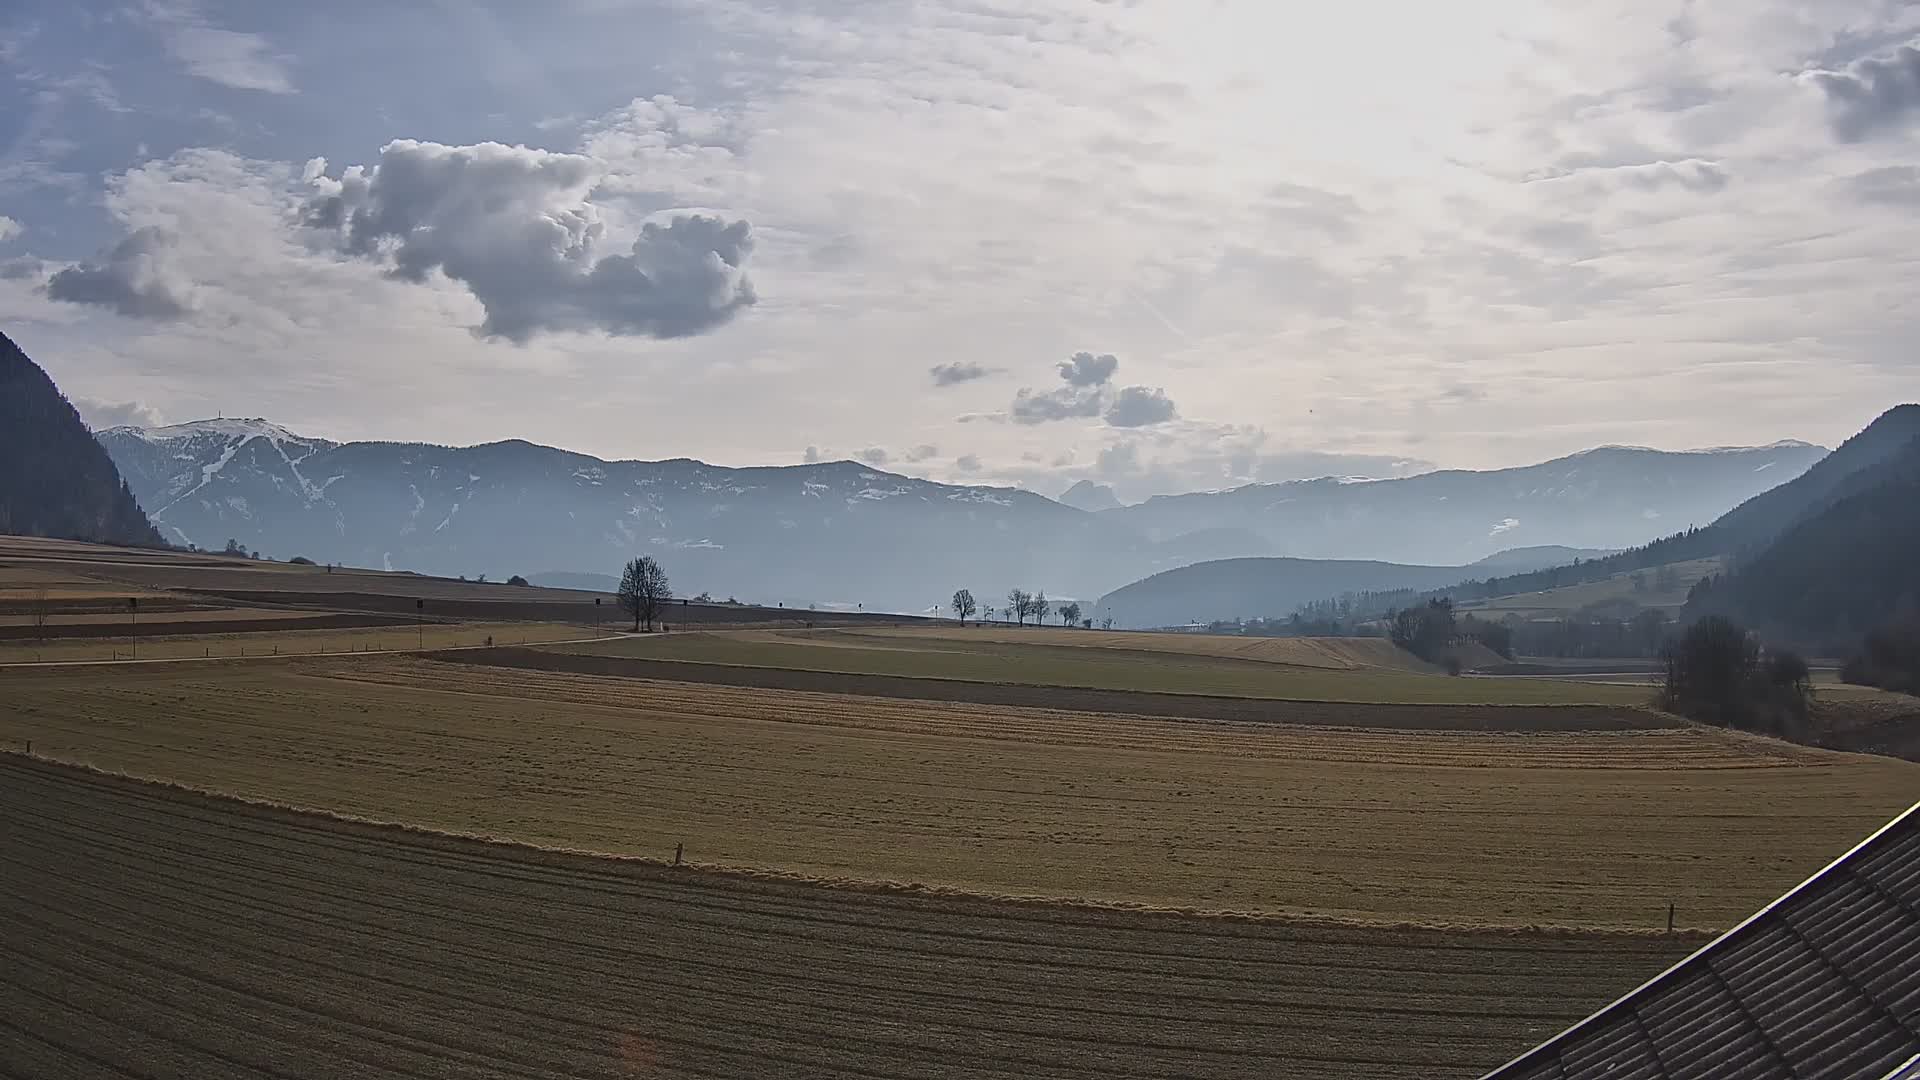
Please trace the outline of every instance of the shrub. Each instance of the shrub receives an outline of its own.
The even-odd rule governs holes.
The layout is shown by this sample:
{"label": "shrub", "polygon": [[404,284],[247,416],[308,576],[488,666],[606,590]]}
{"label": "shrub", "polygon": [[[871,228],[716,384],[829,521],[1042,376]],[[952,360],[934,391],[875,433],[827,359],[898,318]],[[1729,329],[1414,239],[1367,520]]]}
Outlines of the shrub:
{"label": "shrub", "polygon": [[529,581],[523,576],[515,574],[511,576],[507,581],[507,585],[526,587],[530,585]]}
{"label": "shrub", "polygon": [[1708,616],[1697,621],[1664,650],[1665,672],[1659,702],[1663,708],[1711,725],[1796,737],[1805,731],[1811,687],[1807,663],[1795,653],[1782,650],[1762,655],[1758,641],[1725,616]]}

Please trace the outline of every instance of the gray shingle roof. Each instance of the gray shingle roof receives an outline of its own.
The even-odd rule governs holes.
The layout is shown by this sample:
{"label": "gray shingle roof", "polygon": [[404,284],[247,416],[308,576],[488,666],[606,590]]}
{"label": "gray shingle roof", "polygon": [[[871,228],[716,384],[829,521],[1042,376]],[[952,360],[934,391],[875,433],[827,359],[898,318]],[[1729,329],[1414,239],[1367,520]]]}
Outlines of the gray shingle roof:
{"label": "gray shingle roof", "polygon": [[1532,1051],[1487,1075],[1486,1080],[1899,1080],[1920,1075],[1913,1059],[1920,1054],[1920,809],[1919,803],[1804,883],[1649,982]]}

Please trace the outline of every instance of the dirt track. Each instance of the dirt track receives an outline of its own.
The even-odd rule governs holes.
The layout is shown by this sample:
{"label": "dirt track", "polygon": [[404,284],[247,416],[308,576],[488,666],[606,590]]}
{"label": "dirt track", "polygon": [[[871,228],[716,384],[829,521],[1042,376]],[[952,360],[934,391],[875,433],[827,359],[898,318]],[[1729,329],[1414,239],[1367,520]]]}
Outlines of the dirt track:
{"label": "dirt track", "polygon": [[599,656],[507,647],[432,656],[448,662],[540,671],[672,681],[738,687],[1091,712],[1241,722],[1285,722],[1376,729],[1447,731],[1512,731],[1525,732],[1649,730],[1675,726],[1675,720],[1650,711],[1596,706],[1387,705],[1313,701],[1309,702],[989,683],[963,680],[916,678]]}
{"label": "dirt track", "polygon": [[0,1074],[46,1080],[108,1076],[217,1080],[228,1077],[900,1078],[1441,1077],[1476,1075],[1656,971],[1696,942],[1663,937],[1365,930],[862,893],[485,844],[268,809],[0,754]]}

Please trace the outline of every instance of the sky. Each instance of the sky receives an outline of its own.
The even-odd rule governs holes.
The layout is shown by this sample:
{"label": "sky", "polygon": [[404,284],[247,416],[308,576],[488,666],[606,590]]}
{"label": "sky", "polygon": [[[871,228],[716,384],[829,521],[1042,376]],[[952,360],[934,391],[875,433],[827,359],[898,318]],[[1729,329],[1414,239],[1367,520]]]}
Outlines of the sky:
{"label": "sky", "polygon": [[1123,498],[1292,478],[1521,465],[1608,442],[1678,448],[1802,439],[1833,445],[1920,387],[1913,347],[1920,241],[1920,7],[1893,2],[1466,0],[1451,4],[1269,0],[726,0],[264,4],[185,0],[14,0],[0,9],[0,323],[98,425],[260,415],[306,435],[464,444],[516,437],[613,458],[693,457],[734,466],[848,458],[940,481],[1015,484],[1053,495],[1081,478],[1111,484]]}

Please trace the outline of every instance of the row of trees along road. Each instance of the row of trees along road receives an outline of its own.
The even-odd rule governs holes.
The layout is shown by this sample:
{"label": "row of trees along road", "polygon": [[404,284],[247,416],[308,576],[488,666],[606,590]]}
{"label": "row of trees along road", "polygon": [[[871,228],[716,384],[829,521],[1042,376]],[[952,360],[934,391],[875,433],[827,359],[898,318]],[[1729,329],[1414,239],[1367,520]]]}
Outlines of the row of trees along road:
{"label": "row of trees along road", "polygon": [[[1035,593],[1016,588],[1008,593],[1008,606],[1002,610],[989,607],[982,609],[971,590],[963,588],[954,592],[949,606],[962,625],[977,616],[984,621],[1002,618],[1024,626],[1030,619],[1036,626],[1043,624],[1051,606],[1043,590]],[[1091,628],[1091,619],[1082,621],[1082,606],[1077,602],[1069,602],[1052,609],[1059,617],[1063,626],[1081,625]]]}

